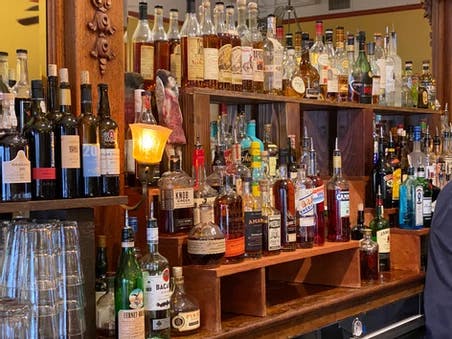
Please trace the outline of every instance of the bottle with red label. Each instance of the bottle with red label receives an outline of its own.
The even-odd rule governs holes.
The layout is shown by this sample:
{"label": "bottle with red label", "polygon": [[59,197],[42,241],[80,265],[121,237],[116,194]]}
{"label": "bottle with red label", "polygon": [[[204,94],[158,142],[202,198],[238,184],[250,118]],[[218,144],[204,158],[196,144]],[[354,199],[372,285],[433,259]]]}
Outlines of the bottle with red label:
{"label": "bottle with red label", "polygon": [[359,46],[359,52],[358,57],[355,62],[352,69],[351,78],[350,89],[353,94],[352,96],[352,100],[360,103],[371,104],[372,102],[372,77],[371,68],[366,55],[365,51],[365,47],[366,39],[365,32],[360,31],[358,36]]}
{"label": "bottle with red label", "polygon": [[349,217],[350,213],[350,198],[348,181],[342,176],[341,157],[341,152],[338,147],[338,140],[336,137],[335,148],[333,152],[333,174],[327,185],[327,202],[329,215],[328,234],[328,240],[334,242],[345,242],[350,240],[350,221]]}

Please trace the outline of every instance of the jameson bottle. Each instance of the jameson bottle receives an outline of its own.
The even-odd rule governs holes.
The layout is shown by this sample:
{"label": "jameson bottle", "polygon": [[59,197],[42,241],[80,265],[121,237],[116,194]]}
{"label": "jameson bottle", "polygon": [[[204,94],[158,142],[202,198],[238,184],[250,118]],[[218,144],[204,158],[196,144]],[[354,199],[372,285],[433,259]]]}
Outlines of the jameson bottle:
{"label": "jameson bottle", "polygon": [[333,175],[327,185],[327,202],[329,215],[328,234],[328,240],[334,242],[345,242],[350,240],[350,222],[349,218],[350,212],[349,189],[349,185],[346,179],[342,177],[341,153],[338,147],[338,140],[336,137],[335,148],[333,152]]}
{"label": "jameson bottle", "polygon": [[70,85],[68,79],[68,69],[63,67],[60,71],[60,84],[59,89],[60,111],[62,115],[61,119],[57,122],[55,130],[55,153],[57,172],[57,187],[58,193],[61,198],[77,198],[81,196],[80,183],[81,170],[80,141],[77,118],[71,113],[71,94]]}
{"label": "jameson bottle", "polygon": [[376,200],[376,214],[373,220],[370,222],[369,227],[372,231],[372,240],[378,242],[379,264],[379,271],[390,271],[390,228],[389,221],[384,218],[384,212],[383,201],[380,189],[379,187],[378,189]]}
{"label": "jameson bottle", "polygon": [[159,232],[157,223],[157,219],[154,218],[152,204],[151,205],[151,212],[147,222],[147,241],[149,249],[149,253],[144,256],[141,261],[141,266],[144,290],[145,329],[145,338],[170,338],[170,300],[171,296],[170,283],[170,274],[169,265],[167,259],[160,254],[158,250],[158,236]]}
{"label": "jameson bottle", "polygon": [[29,144],[30,158],[32,170],[32,191],[33,199],[54,199],[56,196],[56,176],[54,144],[54,137],[53,126],[50,121],[46,118],[46,110],[43,89],[43,85],[41,80],[32,80],[32,118],[30,127],[26,130],[26,134]]}
{"label": "jameson bottle", "polygon": [[[4,118],[9,116],[9,130],[5,130],[6,134],[0,141],[1,169],[1,189],[2,201],[14,201],[29,200],[32,198],[31,181],[31,168],[29,158],[28,140],[22,136],[23,126],[18,124],[14,109],[14,95],[9,93],[2,93],[2,105]],[[23,122],[23,119],[18,120]]]}
{"label": "jameson bottle", "polygon": [[100,156],[99,133],[97,126],[97,119],[94,115],[92,109],[92,94],[91,85],[89,82],[89,75],[88,71],[82,71],[81,76],[81,115],[79,118],[79,128],[81,143],[81,158],[82,172],[83,174],[81,178],[82,195],[85,197],[91,197],[100,196]]}
{"label": "jameson bottle", "polygon": [[120,156],[120,152],[118,142],[118,124],[111,118],[108,94],[108,84],[98,84],[98,93],[99,99],[98,112],[99,120],[98,124],[100,143],[100,178],[101,196],[112,196],[119,195]]}
{"label": "jameson bottle", "polygon": [[47,79],[47,117],[52,123],[55,129],[56,124],[58,123],[62,116],[62,114],[60,111],[58,97],[58,84],[57,65],[53,64],[48,64]]}
{"label": "jameson bottle", "polygon": [[114,294],[115,300],[116,328],[117,338],[140,339],[144,338],[145,334],[145,313],[143,307],[144,303],[143,282],[142,272],[138,263],[135,257],[133,230],[126,225],[122,230],[121,243],[121,251],[118,268],[116,272],[115,281],[115,290]]}

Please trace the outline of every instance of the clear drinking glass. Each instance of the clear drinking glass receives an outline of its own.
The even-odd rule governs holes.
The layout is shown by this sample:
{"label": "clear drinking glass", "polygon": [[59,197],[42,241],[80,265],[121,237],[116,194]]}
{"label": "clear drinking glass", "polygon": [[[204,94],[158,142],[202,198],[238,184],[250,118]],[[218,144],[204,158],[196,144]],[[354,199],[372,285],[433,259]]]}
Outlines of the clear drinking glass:
{"label": "clear drinking glass", "polygon": [[30,305],[25,303],[19,303],[16,299],[8,298],[0,298],[0,338],[16,339],[29,338],[31,334],[30,331],[30,322],[31,318],[30,309]]}

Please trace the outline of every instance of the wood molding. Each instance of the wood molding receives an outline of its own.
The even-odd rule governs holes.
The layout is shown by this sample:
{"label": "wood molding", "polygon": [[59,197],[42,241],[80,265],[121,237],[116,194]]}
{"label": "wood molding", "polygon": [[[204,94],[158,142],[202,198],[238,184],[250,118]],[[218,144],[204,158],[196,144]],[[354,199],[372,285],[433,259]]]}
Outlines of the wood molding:
{"label": "wood molding", "polygon": [[47,64],[56,64],[59,68],[64,66],[64,32],[63,0],[46,0],[46,21],[47,31],[46,36],[47,50]]}

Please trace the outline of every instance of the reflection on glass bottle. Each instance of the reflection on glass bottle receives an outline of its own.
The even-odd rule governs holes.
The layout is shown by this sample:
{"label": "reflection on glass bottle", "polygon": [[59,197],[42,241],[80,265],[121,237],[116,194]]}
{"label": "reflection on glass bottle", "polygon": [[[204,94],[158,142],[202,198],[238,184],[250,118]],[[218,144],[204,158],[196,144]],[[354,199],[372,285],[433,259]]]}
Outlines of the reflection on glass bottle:
{"label": "reflection on glass bottle", "polygon": [[371,233],[372,233],[371,229],[363,229],[363,238],[360,243],[360,264],[361,280],[366,281],[378,280],[379,276],[379,247],[377,243],[371,239]]}
{"label": "reflection on glass bottle", "polygon": [[96,304],[96,334],[97,338],[106,339],[115,338],[115,304],[114,293],[115,289],[114,284],[115,276],[107,277],[107,281],[108,287],[107,292],[100,297]]}

